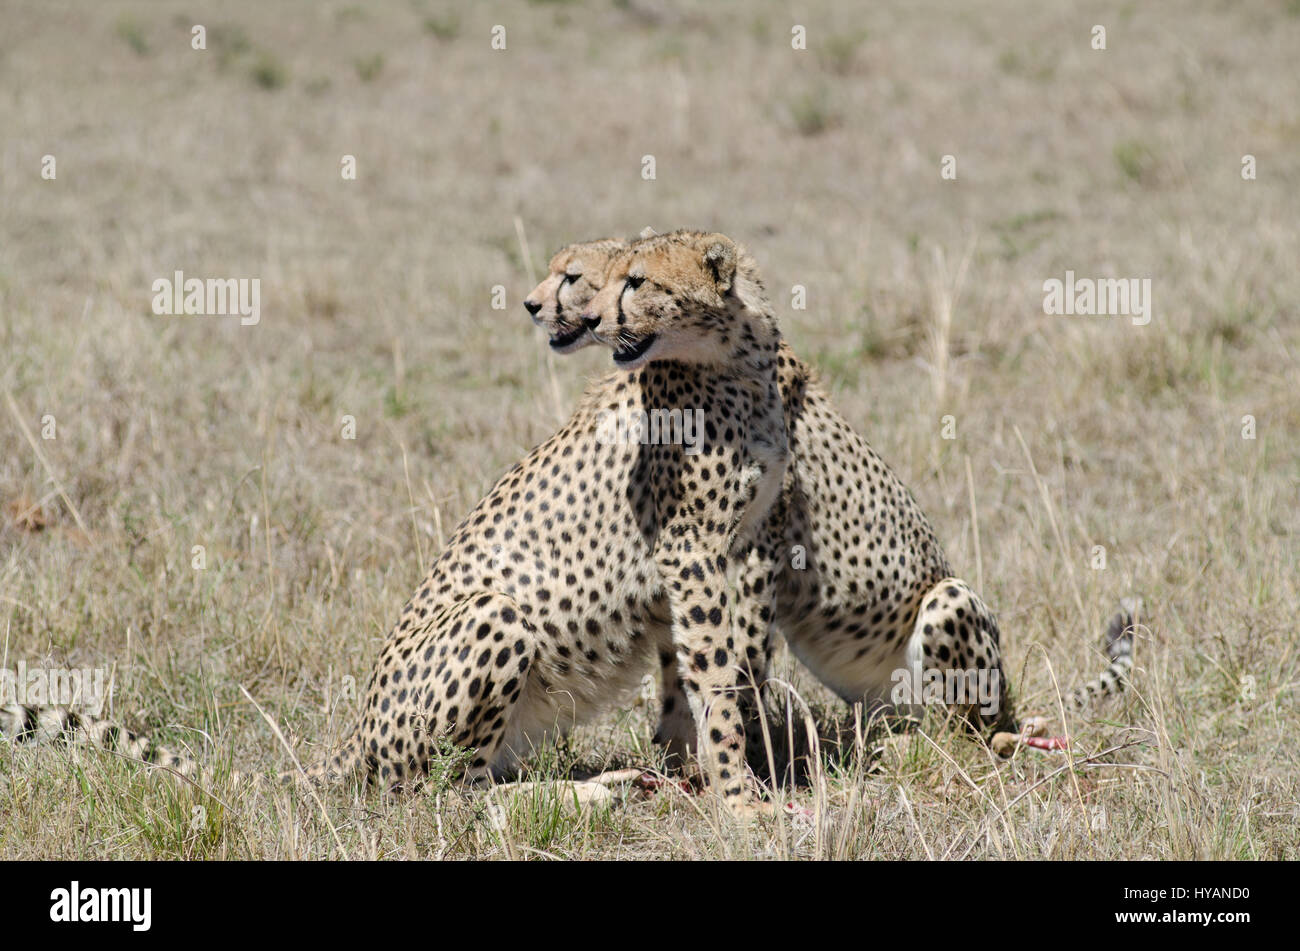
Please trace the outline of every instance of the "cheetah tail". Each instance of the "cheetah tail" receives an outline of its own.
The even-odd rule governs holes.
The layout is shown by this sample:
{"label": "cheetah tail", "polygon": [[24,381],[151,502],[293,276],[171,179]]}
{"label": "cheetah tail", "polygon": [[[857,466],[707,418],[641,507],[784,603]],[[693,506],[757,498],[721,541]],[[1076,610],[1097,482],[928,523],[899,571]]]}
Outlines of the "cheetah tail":
{"label": "cheetah tail", "polygon": [[1100,675],[1069,694],[1065,699],[1065,704],[1075,709],[1080,709],[1090,705],[1096,699],[1118,695],[1125,690],[1133,664],[1132,656],[1135,630],[1141,625],[1143,617],[1143,605],[1140,598],[1130,597],[1121,600],[1120,609],[1110,620],[1106,634],[1106,649],[1110,664]]}
{"label": "cheetah tail", "polygon": [[8,704],[0,707],[0,735],[16,744],[23,743],[38,745],[60,742],[70,745],[98,748],[168,769],[188,778],[196,773],[199,766],[192,756],[153,743],[147,736],[136,733],[106,718],[79,713],[62,707],[44,705]]}
{"label": "cheetah tail", "polygon": [[[173,750],[153,742],[148,736],[134,732],[109,719],[50,705],[5,704],[0,707],[0,738],[16,744],[45,745],[62,744],[101,749],[165,769],[191,780],[199,771],[199,762],[187,753]],[[307,781],[317,785],[340,784],[362,767],[364,756],[358,726],[335,754],[307,768]],[[263,774],[247,775],[235,770],[230,777],[237,783],[249,781],[255,789],[271,785]],[[282,773],[276,778],[280,785],[290,785],[302,779],[302,773],[295,770]]]}

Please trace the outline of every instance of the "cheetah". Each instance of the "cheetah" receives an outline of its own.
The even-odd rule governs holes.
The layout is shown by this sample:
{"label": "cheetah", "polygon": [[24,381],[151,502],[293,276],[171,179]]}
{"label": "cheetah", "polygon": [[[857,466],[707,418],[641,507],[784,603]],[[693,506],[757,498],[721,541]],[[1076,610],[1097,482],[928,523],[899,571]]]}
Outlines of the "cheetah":
{"label": "cheetah", "polygon": [[[754,543],[767,509],[779,494],[787,460],[786,430],[777,383],[778,328],[751,258],[724,235],[701,235],[637,253],[637,277],[647,288],[675,287],[644,323],[650,345],[615,351],[616,376],[608,388],[584,398],[566,424],[502,476],[456,529],[390,631],[370,677],[357,724],[335,751],[305,771],[314,783],[336,783],[359,774],[392,789],[417,784],[445,742],[472,751],[463,775],[470,781],[506,775],[535,747],[629,698],[662,655],[675,654],[690,672],[683,689],[693,710],[697,756],[710,765],[706,777],[737,814],[755,807],[744,769],[745,664],[759,655],[758,633],[771,621],[772,569]],[[15,707],[0,716],[0,730],[20,740],[57,736],[118,748],[189,774],[193,761],[113,727]],[[610,439],[604,423],[611,411],[634,413],[683,407],[701,407],[703,438],[697,448]]]}
{"label": "cheetah", "polygon": [[[775,624],[796,657],[848,704],[863,703],[867,714],[890,713],[912,721],[920,712],[925,676],[950,682],[954,673],[983,675],[985,684],[998,692],[994,702],[956,704],[958,715],[976,725],[1010,734],[1019,733],[1010,687],[1002,671],[999,627],[993,613],[969,584],[954,576],[936,536],[912,494],[877,453],[840,415],[813,371],[782,341],[776,362],[791,455],[780,496],[769,517],[767,546],[785,553],[776,570]],[[606,303],[634,273],[622,248],[677,238],[644,234],[629,244],[613,239],[567,245],[552,257],[546,278],[525,298],[524,306],[556,352],[569,353],[595,343],[624,347],[630,338],[623,313],[614,313],[612,328],[596,296],[603,293]],[[1133,633],[1141,608],[1137,599],[1125,599],[1106,630],[1107,669],[1064,698],[1074,710],[1123,689],[1132,663]],[[689,736],[689,719],[683,717],[682,672],[676,656],[661,657],[661,720],[656,740],[671,747]],[[767,640],[750,667],[760,678],[771,646]],[[587,398],[615,384],[614,376],[591,383]],[[1004,740],[993,747],[1005,754],[1015,747]]]}
{"label": "cheetah", "polygon": [[[699,735],[711,752],[712,775],[738,808],[745,803],[740,781],[745,683],[762,679],[772,621],[819,677],[852,702],[881,689],[863,671],[860,641],[873,642],[881,624],[908,625],[900,611],[875,586],[907,582],[934,595],[918,598],[906,657],[935,669],[971,624],[996,648],[996,623],[975,594],[950,574],[929,528],[906,489],[835,412],[814,378],[780,340],[752,260],[726,238],[671,236],[625,259],[609,320],[620,371],[590,387],[568,425],[508,472],[458,529],[393,627],[367,689],[363,716],[338,751],[306,771],[315,782],[334,782],[359,774],[394,785],[418,778],[444,740],[474,749],[470,777],[501,774],[539,742],[612,706],[632,690],[656,654],[666,684],[658,740],[680,751],[696,750]],[[565,248],[528,302],[530,313],[556,337],[582,329],[556,350],[603,342],[591,303],[606,283],[605,265],[626,251],[623,241]],[[21,741],[58,740],[103,747],[189,776],[196,761],[109,721],[57,708],[0,707],[0,734]],[[612,445],[599,437],[599,413],[616,408],[674,405],[690,398],[710,407],[712,427],[737,427],[702,461],[667,448]],[[1137,608],[1128,604],[1109,627],[1111,668],[1071,697],[1073,705],[1123,689]],[[813,557],[813,574],[792,575],[792,567],[771,558],[779,543],[760,541],[773,525],[785,526],[780,547],[802,544]],[[878,479],[855,519],[843,466],[856,478]],[[842,529],[870,516],[895,534],[848,541]],[[933,586],[917,579],[918,549],[930,553]],[[723,361],[715,365],[659,360],[673,352]],[[742,592],[730,610],[742,624],[728,631],[727,589]],[[886,547],[896,562],[884,576]],[[725,363],[740,355],[740,372]]]}

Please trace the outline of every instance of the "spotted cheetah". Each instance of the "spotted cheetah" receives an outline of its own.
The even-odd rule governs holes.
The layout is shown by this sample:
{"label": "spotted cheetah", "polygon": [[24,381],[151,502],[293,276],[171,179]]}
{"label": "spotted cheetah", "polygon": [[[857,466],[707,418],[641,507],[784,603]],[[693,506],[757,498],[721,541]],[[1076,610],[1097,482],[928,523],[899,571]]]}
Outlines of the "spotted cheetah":
{"label": "spotted cheetah", "polygon": [[[692,672],[685,686],[707,775],[737,813],[753,806],[743,763],[746,661],[759,655],[758,635],[771,621],[772,569],[753,541],[782,483],[787,459],[786,430],[777,383],[779,331],[751,258],[723,235],[704,235],[638,253],[636,282],[676,289],[637,324],[657,346],[614,353],[619,372],[608,388],[583,399],[568,423],[505,474],[457,528],[391,630],[371,675],[357,725],[335,753],[306,770],[310,779],[326,783],[361,773],[393,788],[420,778],[443,742],[473,750],[466,779],[507,773],[537,745],[627,698],[661,655],[676,653]],[[7,708],[0,728],[20,740],[56,736],[120,748],[188,774],[192,760],[151,746],[146,738],[56,712]],[[609,439],[607,413],[668,410],[700,407],[702,438],[697,448]],[[677,359],[649,361],[660,352]]]}
{"label": "spotted cheetah", "polygon": [[[973,672],[997,693],[993,703],[954,704],[962,716],[993,730],[1018,731],[1011,693],[1002,669],[998,625],[992,612],[966,582],[954,577],[939,542],[912,494],[866,441],[838,413],[814,373],[783,341],[778,350],[777,368],[791,455],[781,494],[769,517],[766,544],[782,553],[776,574],[775,624],[797,658],[846,702],[864,702],[868,712],[889,711],[915,717],[924,698],[915,688],[928,676],[949,682],[953,672]],[[566,246],[552,257],[546,278],[523,301],[533,321],[547,332],[552,350],[567,354],[595,342],[623,348],[639,345],[625,313],[602,313],[602,304],[629,291],[619,284],[637,278],[623,249],[679,239],[675,236],[647,237],[629,245],[612,238]],[[1131,665],[1132,633],[1141,608],[1137,600],[1125,599],[1107,629],[1108,668],[1064,699],[1074,709],[1122,690]],[[681,697],[683,671],[677,657],[664,654],[661,675],[662,713],[657,739],[672,746],[690,733]],[[587,398],[617,383],[614,376],[590,384]],[[761,675],[768,652],[766,645],[750,666]]]}
{"label": "spotted cheetah", "polygon": [[[504,476],[457,530],[391,631],[367,690],[361,721],[336,753],[307,770],[311,779],[329,782],[360,773],[395,785],[420,776],[441,740],[473,748],[472,777],[503,772],[538,742],[619,702],[657,655],[665,677],[664,713],[657,738],[673,749],[693,748],[702,732],[711,774],[738,807],[746,802],[740,778],[746,681],[762,680],[774,591],[777,625],[818,675],[852,701],[880,691],[859,642],[877,643],[882,624],[912,631],[905,654],[909,663],[938,665],[967,630],[981,630],[996,649],[996,624],[973,592],[949,573],[916,503],[865,443],[837,416],[811,375],[780,340],[752,260],[728,239],[698,235],[670,237],[627,254],[622,242],[566,248],[528,304],[535,317],[562,333],[583,329],[564,347],[584,346],[605,317],[620,371],[590,387],[569,423]],[[0,733],[22,742],[57,738],[104,747],[190,775],[196,762],[104,719],[56,708],[0,707]],[[680,406],[693,400],[708,410],[710,452],[695,460],[677,447],[620,445],[600,438],[601,412]],[[1122,614],[1111,624],[1111,669],[1073,697],[1118,691],[1127,670],[1133,616]],[[800,574],[771,554],[800,544],[809,553],[812,573]],[[592,305],[612,259],[623,260],[604,314]],[[861,499],[855,499],[851,479],[878,479]],[[923,591],[910,599],[885,597],[883,586]],[[669,354],[717,361],[670,362]],[[929,558],[929,577],[918,579],[922,558]],[[894,534],[869,534],[877,523]]]}

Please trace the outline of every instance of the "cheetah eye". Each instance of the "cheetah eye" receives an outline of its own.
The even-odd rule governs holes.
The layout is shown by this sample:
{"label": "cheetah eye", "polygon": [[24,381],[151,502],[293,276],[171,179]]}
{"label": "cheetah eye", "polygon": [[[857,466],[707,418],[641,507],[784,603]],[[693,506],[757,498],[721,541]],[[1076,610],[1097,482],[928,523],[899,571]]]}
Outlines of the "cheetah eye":
{"label": "cheetah eye", "polygon": [[626,279],[626,288],[634,291],[642,285],[645,279],[644,276],[639,276],[629,275]]}
{"label": "cheetah eye", "polygon": [[576,274],[565,273],[561,286],[563,286],[574,283],[582,275]]}

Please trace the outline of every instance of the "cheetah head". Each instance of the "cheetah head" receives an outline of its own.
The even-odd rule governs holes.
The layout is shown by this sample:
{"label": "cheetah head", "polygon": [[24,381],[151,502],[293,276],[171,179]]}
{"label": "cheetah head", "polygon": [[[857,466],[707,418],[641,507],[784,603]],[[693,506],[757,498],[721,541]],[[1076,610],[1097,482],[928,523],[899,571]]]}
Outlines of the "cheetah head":
{"label": "cheetah head", "polygon": [[719,366],[736,360],[742,352],[773,348],[780,336],[753,259],[741,247],[723,234],[679,231],[636,240],[611,257],[600,289],[585,308],[581,318],[597,340],[611,347],[615,364],[629,370],[654,360],[669,360]]}
{"label": "cheetah head", "polygon": [[612,256],[627,248],[627,243],[616,239],[604,239],[595,241],[571,244],[558,251],[551,259],[547,276],[523,301],[534,322],[548,333],[550,348],[559,353],[570,353],[595,342],[581,318],[584,308],[602,287],[606,270]]}

